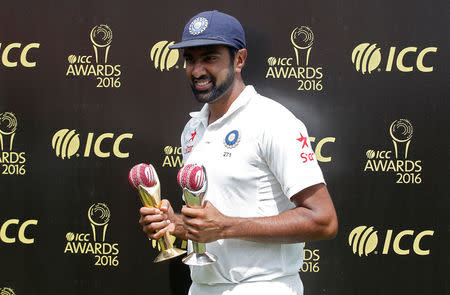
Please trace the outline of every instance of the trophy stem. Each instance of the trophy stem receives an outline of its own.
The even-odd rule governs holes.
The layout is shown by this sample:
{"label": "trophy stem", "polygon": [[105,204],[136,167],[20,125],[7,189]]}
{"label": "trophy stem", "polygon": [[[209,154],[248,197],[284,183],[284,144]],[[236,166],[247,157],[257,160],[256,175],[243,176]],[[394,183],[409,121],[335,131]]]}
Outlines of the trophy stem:
{"label": "trophy stem", "polygon": [[[192,242],[193,246],[193,251],[184,258],[183,257],[182,262],[188,265],[201,266],[211,264],[217,262],[217,257],[213,254],[206,252],[206,246],[204,243]],[[194,208],[201,208],[203,199],[204,192],[196,193],[195,194],[186,189],[183,190],[186,203],[189,207]]]}
{"label": "trophy stem", "polygon": [[193,242],[193,249],[195,253],[202,254],[206,252],[206,248],[204,243]]}
{"label": "trophy stem", "polygon": [[11,137],[10,138],[10,148],[9,146],[10,152],[12,150],[14,138],[15,137],[15,133],[12,133]]}
{"label": "trophy stem", "polygon": [[159,245],[162,251],[167,250],[169,248],[168,245],[169,241],[167,239],[167,235],[166,233],[163,237],[158,240]]}
{"label": "trophy stem", "polygon": [[98,63],[98,50],[96,46],[94,44],[93,46],[96,60],[96,63]]}

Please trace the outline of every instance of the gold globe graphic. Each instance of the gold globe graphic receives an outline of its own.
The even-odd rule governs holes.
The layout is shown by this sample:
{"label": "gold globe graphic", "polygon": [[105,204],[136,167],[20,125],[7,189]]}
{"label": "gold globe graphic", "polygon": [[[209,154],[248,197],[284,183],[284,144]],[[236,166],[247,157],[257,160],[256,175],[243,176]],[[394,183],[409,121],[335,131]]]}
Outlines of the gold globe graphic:
{"label": "gold globe graphic", "polygon": [[76,134],[76,130],[62,129],[55,133],[52,139],[52,148],[54,149],[57,156],[63,159],[67,158],[70,159],[74,155],[75,155],[78,150],[80,146],[79,134]]}
{"label": "gold globe graphic", "polygon": [[374,251],[378,243],[377,231],[374,231],[372,227],[367,228],[367,226],[359,226],[352,230],[352,231],[349,235],[348,242],[352,249],[354,254],[358,254],[360,257],[363,255],[367,256]]}
{"label": "gold globe graphic", "polygon": [[408,141],[412,138],[413,132],[413,127],[410,121],[406,119],[400,119],[393,122],[390,127],[390,134],[393,139],[394,140],[398,142],[404,142]]}
{"label": "gold globe graphic", "polygon": [[109,222],[110,218],[110,211],[106,204],[102,203],[98,203],[91,205],[91,206],[88,211],[88,217],[91,223],[98,226],[102,226],[107,224]]}
{"label": "gold globe graphic", "polygon": [[367,158],[369,159],[373,159],[375,156],[375,151],[371,150],[368,150],[366,153]]}
{"label": "gold globe graphic", "polygon": [[165,154],[168,155],[172,154],[173,152],[173,147],[171,146],[166,146],[164,149]]}
{"label": "gold globe graphic", "polygon": [[68,62],[72,64],[74,64],[76,61],[76,56],[74,55],[70,55],[68,58]]}
{"label": "gold globe graphic", "polygon": [[67,242],[68,240],[69,242],[74,240],[75,236],[74,233],[70,232],[69,231],[66,235]]}
{"label": "gold globe graphic", "polygon": [[377,46],[377,44],[362,43],[355,47],[352,53],[352,61],[355,66],[355,69],[363,74],[370,73],[376,69],[379,65],[381,61],[381,55],[380,50]]}
{"label": "gold globe graphic", "polygon": [[91,30],[91,32],[90,37],[93,44],[99,47],[105,47],[111,44],[112,40],[112,30],[107,25],[103,24],[102,25],[96,26]]}
{"label": "gold globe graphic", "polygon": [[174,66],[175,66],[178,61],[179,57],[179,51],[176,49],[172,49],[168,48],[176,42],[172,41],[171,42],[163,40],[164,41],[157,42],[152,48],[150,53],[150,57],[153,62],[156,69],[160,69],[160,71],[166,70],[170,70]]}
{"label": "gold globe graphic", "polygon": [[311,29],[310,28],[305,26],[301,26],[300,28],[297,27],[292,31],[291,36],[291,41],[294,46],[299,49],[306,49],[312,46],[314,39],[314,35]]}
{"label": "gold globe graphic", "polygon": [[267,61],[269,65],[270,66],[274,66],[276,63],[276,58],[274,57],[269,57]]}
{"label": "gold globe graphic", "polygon": [[0,288],[0,295],[15,295],[14,291],[13,290],[13,289],[5,287],[6,288]]}
{"label": "gold globe graphic", "polygon": [[0,113],[0,133],[4,135],[8,135],[13,133],[16,131],[17,125],[17,120],[14,114],[10,112],[3,112],[5,113]]}

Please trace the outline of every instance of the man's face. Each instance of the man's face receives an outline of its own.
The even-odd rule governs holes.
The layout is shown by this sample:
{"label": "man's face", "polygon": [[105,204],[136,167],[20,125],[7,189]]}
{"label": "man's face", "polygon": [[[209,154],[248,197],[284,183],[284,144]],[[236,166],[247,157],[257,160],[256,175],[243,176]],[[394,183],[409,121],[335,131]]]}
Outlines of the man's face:
{"label": "man's face", "polygon": [[234,63],[230,59],[230,53],[228,48],[224,46],[204,46],[200,47],[184,48],[184,57],[186,61],[186,72],[193,92],[195,97],[199,102],[206,103],[210,103],[220,98],[223,94],[229,90],[234,81]]}

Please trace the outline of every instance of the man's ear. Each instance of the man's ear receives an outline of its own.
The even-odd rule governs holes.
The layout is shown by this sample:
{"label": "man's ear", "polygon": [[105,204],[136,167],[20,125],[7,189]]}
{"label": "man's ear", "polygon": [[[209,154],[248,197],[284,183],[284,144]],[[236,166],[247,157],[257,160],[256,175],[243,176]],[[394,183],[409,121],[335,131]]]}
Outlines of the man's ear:
{"label": "man's ear", "polygon": [[243,48],[244,49],[241,49],[236,52],[235,59],[234,64],[235,62],[235,71],[240,73],[241,72],[243,67],[244,67],[247,56],[247,49]]}

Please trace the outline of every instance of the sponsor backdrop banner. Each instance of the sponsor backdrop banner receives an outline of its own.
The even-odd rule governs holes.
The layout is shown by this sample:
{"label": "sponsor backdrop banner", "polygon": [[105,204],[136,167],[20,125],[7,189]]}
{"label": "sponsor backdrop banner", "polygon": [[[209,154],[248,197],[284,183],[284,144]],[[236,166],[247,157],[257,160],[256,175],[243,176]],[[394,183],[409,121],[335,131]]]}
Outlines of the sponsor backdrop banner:
{"label": "sponsor backdrop banner", "polygon": [[154,164],[161,183],[162,197],[170,200],[178,210],[183,204],[175,176],[182,165],[180,134],[190,112],[202,108],[193,98],[185,75],[182,51],[168,49],[169,45],[180,39],[183,27],[189,18],[202,10],[217,9],[235,16],[244,26],[248,44],[248,58],[243,78],[261,93],[283,104],[307,125],[315,154],[299,154],[305,161],[316,156],[323,170],[339,216],[340,227],[337,239],[306,244],[303,265],[299,271],[305,286],[305,294],[448,294],[449,197],[445,184],[448,176],[449,12],[447,1],[362,1],[238,1],[226,2],[213,0],[206,3],[134,1],[20,1],[3,3],[0,30],[0,262],[0,294],[185,294],[190,283],[188,269],[177,259],[157,264],[152,262],[159,250],[143,233],[138,223],[140,202],[136,191],[128,183],[128,170],[139,162]]}

